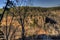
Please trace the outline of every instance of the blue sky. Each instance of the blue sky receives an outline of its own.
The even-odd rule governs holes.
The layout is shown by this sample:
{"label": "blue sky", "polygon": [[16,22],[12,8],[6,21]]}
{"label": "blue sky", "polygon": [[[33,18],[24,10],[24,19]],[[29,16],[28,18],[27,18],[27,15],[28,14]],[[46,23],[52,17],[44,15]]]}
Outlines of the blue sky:
{"label": "blue sky", "polygon": [[33,4],[34,2],[34,6],[38,6],[47,7],[56,6],[60,5],[60,0],[34,0]]}
{"label": "blue sky", "polygon": [[0,0],[0,7],[1,9],[4,5],[5,7],[5,0],[1,1],[3,0]]}
{"label": "blue sky", "polygon": [[[33,6],[45,7],[49,7],[56,6],[60,6],[60,0],[31,0],[31,4],[33,4]],[[7,0],[0,0],[0,7],[1,9],[4,5],[5,7],[5,1]],[[26,1],[28,2],[30,0]],[[24,4],[25,4],[25,3],[24,2]],[[26,2],[26,4],[27,4],[27,3]]]}

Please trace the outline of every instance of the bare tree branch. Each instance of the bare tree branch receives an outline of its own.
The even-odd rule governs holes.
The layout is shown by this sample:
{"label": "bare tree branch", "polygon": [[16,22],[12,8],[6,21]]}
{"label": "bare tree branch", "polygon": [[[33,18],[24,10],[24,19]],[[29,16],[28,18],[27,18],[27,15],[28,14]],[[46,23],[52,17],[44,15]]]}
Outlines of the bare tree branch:
{"label": "bare tree branch", "polygon": [[10,40],[12,40],[12,38],[14,34],[19,27],[19,25],[18,25],[11,35]]}

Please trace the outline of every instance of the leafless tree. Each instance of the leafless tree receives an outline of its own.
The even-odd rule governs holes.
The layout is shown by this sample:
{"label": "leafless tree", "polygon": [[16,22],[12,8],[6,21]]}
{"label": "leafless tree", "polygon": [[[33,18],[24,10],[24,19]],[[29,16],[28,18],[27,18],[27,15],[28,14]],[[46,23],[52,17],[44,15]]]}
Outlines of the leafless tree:
{"label": "leafless tree", "polygon": [[[7,12],[6,17],[6,40],[10,40],[8,38],[10,34],[11,30],[10,32],[11,28],[12,22],[14,16],[12,17],[9,29],[9,32],[7,28],[8,28],[7,23],[7,19],[9,11],[11,7],[15,7],[14,3],[10,0],[5,0],[7,1],[5,6],[4,9],[4,10],[0,17],[0,22],[1,22],[1,21],[3,18],[5,12]],[[24,8],[24,12],[22,16],[20,14],[20,21],[22,28],[22,40],[26,39],[25,38],[25,34],[24,36],[25,31],[24,26],[24,21],[26,16],[27,8]],[[11,40],[12,36],[18,28],[18,26],[13,32],[10,39]],[[16,2],[19,2],[19,0],[16,0]],[[23,3],[27,2],[23,0],[24,2]],[[22,3],[21,1],[20,6]],[[28,1],[31,2],[31,1],[32,0]],[[27,6],[27,5],[26,4],[26,6]],[[1,23],[0,23],[0,24],[1,24]]]}

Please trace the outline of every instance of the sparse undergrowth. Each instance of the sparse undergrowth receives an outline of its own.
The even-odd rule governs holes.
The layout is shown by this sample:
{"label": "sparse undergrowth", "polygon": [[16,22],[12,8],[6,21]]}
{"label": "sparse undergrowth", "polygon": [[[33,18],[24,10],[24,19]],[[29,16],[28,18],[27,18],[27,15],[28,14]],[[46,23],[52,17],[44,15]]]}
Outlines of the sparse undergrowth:
{"label": "sparse undergrowth", "polygon": [[[7,25],[8,25],[8,27],[11,27],[10,31],[11,30],[12,33],[15,30],[16,27],[18,27],[18,29],[17,30],[16,33],[13,36],[16,35],[18,39],[19,37],[21,37],[21,25],[19,20],[20,20],[20,16],[22,16],[22,18],[24,13],[26,13],[26,15],[25,15],[24,23],[25,25],[24,26],[25,26],[25,34],[26,36],[31,36],[32,35],[46,34],[46,35],[59,35],[60,34],[60,19],[59,18],[60,18],[60,10],[54,9],[52,7],[51,9],[48,9],[48,8],[39,8],[39,7],[37,8],[36,7],[26,7],[27,8],[27,11],[26,12],[24,11],[25,10],[25,7],[19,7],[18,9],[20,10],[18,10],[17,13],[16,10],[13,10],[13,8],[12,7],[10,11],[11,13],[14,13],[14,18],[13,15],[9,15],[7,16],[8,18],[7,18]],[[47,17],[51,18],[51,19],[54,19],[57,22],[57,24],[50,24],[50,23],[44,24],[45,23],[45,19]],[[6,30],[5,30],[5,26],[6,26],[6,18],[5,17],[3,18],[2,22],[1,22],[2,24],[1,25],[2,27],[1,27],[2,29],[1,29],[5,33]],[[12,20],[12,17],[13,17],[13,20]],[[12,23],[11,23],[11,20],[12,20]],[[10,26],[10,23],[11,23],[11,26]],[[16,15],[16,14],[18,14]],[[10,34],[10,35],[12,35]],[[20,9],[19,9],[20,8]],[[13,11],[12,10],[13,10]],[[10,13],[9,13],[10,14]],[[20,14],[20,15],[19,15]],[[6,16],[6,15],[5,15]],[[3,30],[4,29],[4,30]],[[17,33],[18,33],[18,34]],[[20,35],[20,36],[19,36]]]}

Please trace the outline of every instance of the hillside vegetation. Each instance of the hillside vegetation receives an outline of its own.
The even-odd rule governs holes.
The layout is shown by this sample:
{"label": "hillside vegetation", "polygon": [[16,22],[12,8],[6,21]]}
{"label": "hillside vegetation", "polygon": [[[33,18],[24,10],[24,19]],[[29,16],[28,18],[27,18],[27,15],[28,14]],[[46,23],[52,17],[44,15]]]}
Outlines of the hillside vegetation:
{"label": "hillside vegetation", "polygon": [[[20,23],[20,19],[22,17],[25,15],[25,18],[24,18],[24,28],[25,28],[25,34],[26,36],[32,36],[32,35],[41,35],[41,34],[46,34],[46,35],[55,35],[55,36],[60,34],[60,7],[53,7],[53,8],[40,8],[40,7],[16,7],[16,8],[10,8],[10,11],[8,13],[7,12],[4,14],[3,20],[1,21],[1,25],[2,26],[1,29],[4,33],[6,32],[6,29],[5,28],[6,28],[6,15],[5,14],[7,13],[9,15],[7,16],[7,26],[9,27],[7,29],[9,30],[9,28],[10,28],[11,32],[10,32],[10,35],[12,35],[13,31],[16,29],[16,30],[13,36],[15,35],[16,39],[18,39],[19,37],[21,37],[21,23]],[[55,20],[57,23],[56,24],[47,23],[45,22],[45,19],[47,17],[51,18],[52,20]],[[3,10],[0,10],[0,12]],[[10,25],[12,25],[10,26]],[[13,18],[13,19],[12,19]],[[11,27],[11,28],[10,27]],[[17,29],[16,28],[17,28]],[[13,37],[12,38],[13,38]]]}

